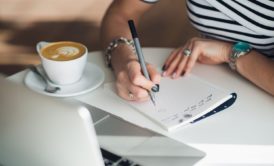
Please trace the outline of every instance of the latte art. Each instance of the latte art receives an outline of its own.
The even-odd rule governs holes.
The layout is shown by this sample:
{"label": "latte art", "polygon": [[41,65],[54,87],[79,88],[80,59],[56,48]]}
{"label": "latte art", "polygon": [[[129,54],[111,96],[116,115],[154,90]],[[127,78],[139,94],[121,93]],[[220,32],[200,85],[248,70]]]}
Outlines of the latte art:
{"label": "latte art", "polygon": [[51,56],[53,57],[51,58],[56,59],[60,57],[58,56],[63,56],[68,57],[68,58],[76,55],[79,54],[80,50],[78,48],[67,46],[59,48],[56,50],[56,54]]}
{"label": "latte art", "polygon": [[48,59],[49,59],[57,61],[65,61],[75,59],[83,55],[85,52],[86,51],[84,46],[79,43],[71,42],[58,42],[50,44],[44,48],[42,48],[42,55]]}

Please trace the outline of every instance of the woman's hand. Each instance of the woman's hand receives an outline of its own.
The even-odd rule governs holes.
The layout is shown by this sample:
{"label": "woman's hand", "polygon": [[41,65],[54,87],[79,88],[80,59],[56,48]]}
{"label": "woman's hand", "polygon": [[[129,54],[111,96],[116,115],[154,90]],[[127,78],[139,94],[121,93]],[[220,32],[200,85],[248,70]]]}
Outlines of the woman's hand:
{"label": "woman's hand", "polygon": [[[196,61],[207,64],[218,64],[226,62],[228,62],[232,44],[231,43],[215,40],[206,39],[200,38],[191,38],[185,45],[174,50],[167,59],[163,67],[164,73],[163,71],[163,76],[172,76],[172,78],[177,78],[190,72],[196,62]],[[188,49],[190,52],[184,51]],[[188,56],[187,53],[191,53]]]}
{"label": "woman's hand", "polygon": [[[141,67],[138,61],[132,51],[128,51],[122,48],[115,50],[115,54],[119,54],[121,56],[116,56],[120,58],[115,58],[115,55],[114,55],[112,60],[112,64],[116,78],[116,86],[117,94],[124,99],[132,101],[144,101],[149,99],[148,93],[147,90],[151,91],[153,86],[154,87],[156,86],[155,85],[160,83],[161,76],[157,71],[155,67],[150,64],[147,64],[147,69],[151,79],[151,81],[146,79],[142,73],[141,71]],[[132,56],[126,55],[128,54],[132,54]]]}

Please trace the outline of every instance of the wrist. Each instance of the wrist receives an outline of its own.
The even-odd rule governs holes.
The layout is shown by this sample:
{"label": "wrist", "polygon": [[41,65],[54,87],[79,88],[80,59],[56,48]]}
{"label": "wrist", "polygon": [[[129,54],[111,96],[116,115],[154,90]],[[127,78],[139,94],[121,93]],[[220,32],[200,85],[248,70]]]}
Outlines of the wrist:
{"label": "wrist", "polygon": [[244,56],[250,52],[252,48],[248,43],[242,42],[238,42],[236,43],[232,46],[231,53],[229,57],[229,61],[228,63],[231,69],[233,70],[237,70],[237,61],[240,57]]}
{"label": "wrist", "polygon": [[112,68],[112,55],[115,50],[119,47],[121,46],[119,45],[125,45],[131,47],[131,50],[134,51],[135,51],[135,47],[134,46],[133,41],[132,39],[128,39],[124,37],[121,37],[117,38],[111,41],[105,51],[105,59],[106,65],[110,68]]}
{"label": "wrist", "polygon": [[129,61],[135,60],[138,58],[135,55],[135,53],[131,47],[125,44],[121,44],[112,52],[111,65],[114,70],[114,71],[118,71],[123,68],[127,65]]}
{"label": "wrist", "polygon": [[230,61],[230,55],[232,54],[232,50],[233,44],[231,43],[226,43],[224,47],[224,55],[223,53],[224,57],[224,61],[225,63],[229,63]]}

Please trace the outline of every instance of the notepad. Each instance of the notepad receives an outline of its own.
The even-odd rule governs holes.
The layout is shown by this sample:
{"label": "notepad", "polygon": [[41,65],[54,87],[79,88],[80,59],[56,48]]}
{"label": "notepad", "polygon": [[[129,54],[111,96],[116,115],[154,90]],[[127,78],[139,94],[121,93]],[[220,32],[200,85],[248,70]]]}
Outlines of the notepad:
{"label": "notepad", "polygon": [[187,76],[176,79],[166,78],[162,78],[160,86],[160,91],[156,95],[156,108],[150,100],[142,103],[138,102],[130,102],[122,99],[116,94],[112,83],[105,84],[104,87],[105,92],[118,98],[136,110],[140,112],[145,116],[155,123],[156,123],[166,130],[169,131],[173,131],[179,127],[183,126],[205,115],[214,109],[228,100],[232,97],[231,93],[217,86],[199,78],[192,74],[187,75]]}

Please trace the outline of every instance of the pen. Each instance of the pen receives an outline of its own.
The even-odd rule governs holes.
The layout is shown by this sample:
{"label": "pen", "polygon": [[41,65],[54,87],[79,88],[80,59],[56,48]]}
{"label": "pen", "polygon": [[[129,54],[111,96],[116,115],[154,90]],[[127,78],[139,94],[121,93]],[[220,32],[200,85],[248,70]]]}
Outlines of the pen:
{"label": "pen", "polygon": [[[142,71],[146,79],[151,80],[149,75],[147,69],[144,58],[141,47],[138,37],[137,33],[133,20],[129,20],[128,23],[131,33],[134,43],[139,62],[141,66]],[[148,91],[149,95],[151,100],[154,105],[155,107],[156,105],[155,95],[152,91]]]}

